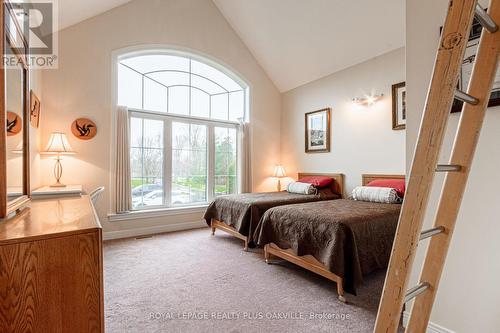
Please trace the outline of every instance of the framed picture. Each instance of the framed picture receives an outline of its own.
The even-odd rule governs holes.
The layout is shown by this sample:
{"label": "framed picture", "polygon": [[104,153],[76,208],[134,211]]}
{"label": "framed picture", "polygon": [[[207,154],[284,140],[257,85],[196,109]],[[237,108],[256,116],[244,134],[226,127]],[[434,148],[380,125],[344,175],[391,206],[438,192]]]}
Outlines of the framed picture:
{"label": "framed picture", "polygon": [[[477,52],[482,29],[481,24],[474,17],[471,30],[466,48],[461,70],[460,73],[459,80],[457,88],[463,92],[467,92],[469,83]],[[488,107],[492,107],[500,105],[500,72],[498,68],[491,92],[490,99],[488,103]],[[461,112],[464,103],[455,99],[452,105],[451,113]]]}
{"label": "framed picture", "polygon": [[402,82],[392,85],[392,130],[400,130],[405,129],[406,125],[406,106],[407,108],[406,99],[406,89],[405,82]]}
{"label": "framed picture", "polygon": [[30,121],[31,125],[35,128],[39,128],[40,116],[40,112],[41,106],[39,98],[35,94],[31,89],[30,94]]}
{"label": "framed picture", "polygon": [[311,112],[305,114],[305,153],[326,152],[330,152],[330,118],[331,108],[326,108],[317,111]]}

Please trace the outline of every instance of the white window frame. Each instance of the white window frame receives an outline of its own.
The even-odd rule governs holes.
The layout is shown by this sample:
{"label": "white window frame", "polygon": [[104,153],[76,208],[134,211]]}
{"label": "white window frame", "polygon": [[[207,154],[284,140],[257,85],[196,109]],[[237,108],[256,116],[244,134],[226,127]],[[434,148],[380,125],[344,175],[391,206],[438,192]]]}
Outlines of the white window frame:
{"label": "white window frame", "polygon": [[[155,54],[162,54],[189,57],[195,60],[202,62],[215,68],[224,73],[237,82],[244,90],[244,117],[243,122],[247,123],[251,122],[252,116],[251,112],[252,108],[252,100],[251,95],[253,88],[252,84],[240,73],[229,65],[209,55],[194,49],[171,44],[144,44],[140,45],[129,46],[114,50],[111,55],[111,63],[110,80],[112,83],[110,107],[112,111],[111,114],[111,121],[112,125],[110,135],[111,142],[115,143],[116,133],[116,109],[118,105],[118,67],[123,59],[144,55]],[[136,210],[126,214],[122,214],[108,213],[109,221],[121,221],[134,220],[138,218],[144,218],[166,216],[196,212],[202,212],[206,204],[191,205],[193,206],[168,208]],[[216,123],[223,127],[224,123],[232,127],[238,127],[238,131],[237,162],[239,166],[237,170],[238,179],[237,184],[238,192],[241,192],[242,177],[244,176],[240,171],[243,164],[242,145],[240,138],[242,129],[239,123],[233,122],[228,122],[221,120]],[[112,194],[116,187],[114,177],[110,175],[109,180],[109,195],[110,211],[112,211],[115,204],[115,198]],[[116,172],[115,159],[115,145],[113,144],[110,150],[110,155],[111,175]],[[143,110],[137,110],[131,109],[132,112],[137,112],[144,114],[166,116],[177,118],[182,118],[182,116],[153,112],[146,112]],[[204,118],[201,121],[211,122],[213,120]],[[190,121],[198,118],[189,116]],[[250,150],[253,143],[248,142]],[[209,193],[212,199],[214,193]],[[214,182],[214,177],[209,181]]]}
{"label": "white window frame", "polygon": [[[228,121],[223,121],[186,116],[176,115],[166,113],[151,111],[147,111],[136,109],[129,109],[129,122],[132,117],[137,118],[156,120],[163,120],[163,176],[162,174],[164,196],[162,205],[149,206],[133,208],[134,211],[139,211],[169,208],[178,208],[198,206],[211,202],[215,197],[215,128],[228,128],[236,130],[236,170],[239,170],[241,157],[240,146],[240,135],[238,135],[240,128],[239,123]],[[197,124],[206,126],[207,130],[207,167],[206,202],[198,202],[181,205],[172,205],[171,199],[172,181],[172,143],[171,138],[172,122],[179,122],[189,124]],[[237,171],[236,193],[240,193],[241,174]]]}

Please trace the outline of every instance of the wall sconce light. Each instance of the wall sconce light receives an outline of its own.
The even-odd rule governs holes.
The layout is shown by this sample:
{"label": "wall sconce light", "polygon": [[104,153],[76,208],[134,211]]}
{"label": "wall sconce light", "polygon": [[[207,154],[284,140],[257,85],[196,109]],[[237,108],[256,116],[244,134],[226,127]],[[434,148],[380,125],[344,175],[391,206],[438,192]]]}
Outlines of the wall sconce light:
{"label": "wall sconce light", "polygon": [[353,100],[352,100],[354,104],[361,105],[370,106],[374,104],[384,96],[383,94],[378,94],[380,95],[372,95],[361,98],[353,98]]}

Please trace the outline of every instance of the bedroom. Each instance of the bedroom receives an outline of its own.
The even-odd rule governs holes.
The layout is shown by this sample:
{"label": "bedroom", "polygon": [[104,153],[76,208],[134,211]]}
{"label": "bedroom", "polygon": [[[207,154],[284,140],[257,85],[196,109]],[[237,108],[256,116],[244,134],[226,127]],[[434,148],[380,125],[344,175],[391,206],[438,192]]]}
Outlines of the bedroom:
{"label": "bedroom", "polygon": [[[94,204],[102,235],[102,273],[95,272],[101,294],[94,304],[102,317],[93,319],[98,327],[109,332],[162,331],[308,331],[372,332],[385,278],[385,268],[366,274],[355,295],[346,290],[346,303],[340,301],[335,276],[326,277],[273,255],[266,265],[262,246],[247,238],[249,249],[244,251],[245,241],[235,236],[255,235],[255,230],[228,234],[224,222],[213,233],[203,218],[209,204],[220,195],[241,192],[276,192],[279,183],[283,195],[299,174],[333,176],[344,190],[336,191],[347,199],[356,187],[364,185],[363,176],[394,179],[409,174],[448,1],[397,1],[344,3],[340,1],[146,0],[73,1],[59,0],[55,10],[57,68],[31,66],[29,88],[23,103],[39,101],[38,123],[24,120],[24,131],[8,138],[23,138],[30,158],[16,152],[20,141],[8,141],[7,183],[21,180],[34,215],[39,204],[48,203],[50,215],[61,221],[78,215],[76,208],[63,203],[80,198],[85,201],[94,189],[105,187]],[[492,237],[498,231],[496,202],[498,179],[490,176],[498,167],[498,107],[490,107],[488,112],[430,321],[428,332],[494,332],[500,323],[495,308],[500,290],[494,286],[500,267],[485,253],[496,253],[499,247]],[[50,309],[57,312],[62,302],[76,302],[85,297],[75,291],[74,267],[81,257],[63,256],[45,283],[58,284],[70,294],[60,293]],[[451,114],[439,163],[447,164],[461,112]],[[437,174],[424,226],[431,229],[444,176]],[[68,154],[61,154],[63,187],[49,187],[56,182],[57,166],[50,143],[60,142]],[[13,232],[21,234],[19,222],[1,222],[1,247],[13,244]],[[338,200],[315,201],[298,194],[299,200],[287,207],[312,207],[313,212]],[[406,82],[406,128],[392,118],[402,114],[402,105],[392,102],[393,95],[402,96],[401,82]],[[426,247],[421,245],[417,252],[409,286],[417,285]],[[310,119],[320,119],[320,134],[304,135]],[[27,274],[14,264],[12,279],[22,281]],[[82,311],[71,320],[87,330]],[[12,324],[0,331],[15,331],[20,322],[3,320]],[[62,253],[55,243],[50,251],[42,249],[39,254]],[[401,317],[406,326],[411,307],[409,302]],[[473,293],[463,285],[469,281],[475,281]],[[8,319],[14,312],[0,311],[0,317]],[[306,152],[308,142],[321,152]],[[272,213],[282,215],[279,207],[268,207]],[[125,124],[129,124],[130,146],[127,141]],[[59,331],[79,331],[73,327],[61,327]],[[256,216],[254,225],[256,229],[263,216]],[[7,76],[7,98],[11,92]],[[39,226],[46,223],[41,215]]]}

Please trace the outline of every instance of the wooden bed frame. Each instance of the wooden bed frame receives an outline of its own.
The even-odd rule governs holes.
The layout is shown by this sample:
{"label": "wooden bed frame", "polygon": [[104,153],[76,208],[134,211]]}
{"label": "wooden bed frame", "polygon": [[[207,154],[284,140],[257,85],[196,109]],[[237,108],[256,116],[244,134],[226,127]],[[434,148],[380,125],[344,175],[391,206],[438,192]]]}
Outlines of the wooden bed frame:
{"label": "wooden bed frame", "polygon": [[[222,221],[212,219],[210,224],[212,236],[214,236],[216,229],[223,231],[232,235],[244,241],[244,251],[248,251],[249,238],[243,235],[237,231],[234,227],[230,226]],[[338,193],[343,197],[344,195],[344,175],[339,173],[310,173],[298,172],[298,179],[308,176],[327,176],[335,179],[336,184]]]}
{"label": "wooden bed frame", "polygon": [[[272,243],[264,245],[264,257],[266,263],[270,264],[271,254],[322,276],[334,282],[336,282],[337,286],[338,297],[340,301],[346,303],[346,299],[344,295],[343,283],[343,279],[337,275],[329,271],[324,265],[311,255],[297,256],[292,249],[283,249]],[[405,179],[405,175],[393,175],[385,174],[381,175],[375,174],[362,174],[362,185],[364,186],[376,179]]]}

